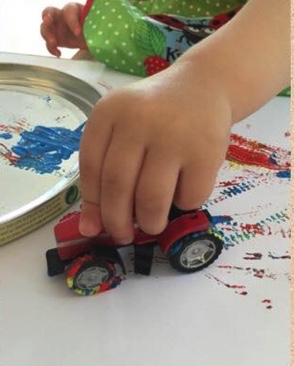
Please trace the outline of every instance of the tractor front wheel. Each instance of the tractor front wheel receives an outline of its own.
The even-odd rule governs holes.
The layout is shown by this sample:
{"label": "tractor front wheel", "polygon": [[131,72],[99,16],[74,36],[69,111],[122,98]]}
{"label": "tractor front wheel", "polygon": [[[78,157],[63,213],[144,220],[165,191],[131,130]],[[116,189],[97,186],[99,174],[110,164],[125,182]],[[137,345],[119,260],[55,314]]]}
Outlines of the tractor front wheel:
{"label": "tractor front wheel", "polygon": [[115,265],[107,260],[99,259],[91,255],[85,255],[74,260],[69,266],[66,271],[66,278],[67,286],[73,291],[79,295],[86,296],[93,295],[100,292],[108,290],[117,286],[121,282],[121,278],[116,275]]}

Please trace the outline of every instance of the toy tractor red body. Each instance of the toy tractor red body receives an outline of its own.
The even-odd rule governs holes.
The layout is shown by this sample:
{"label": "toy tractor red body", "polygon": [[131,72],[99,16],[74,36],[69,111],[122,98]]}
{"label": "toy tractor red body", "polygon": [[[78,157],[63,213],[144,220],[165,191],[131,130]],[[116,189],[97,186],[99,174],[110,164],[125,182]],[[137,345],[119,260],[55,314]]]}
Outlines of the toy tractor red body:
{"label": "toy tractor red body", "polygon": [[[123,261],[118,250],[123,246],[115,244],[107,233],[103,232],[95,237],[89,238],[81,235],[78,228],[79,224],[80,212],[74,212],[64,216],[54,228],[57,247],[47,251],[46,255],[49,277],[66,272],[67,284],[70,289],[81,295],[90,295],[116,287],[121,281],[121,277],[117,272],[126,273]],[[158,244],[162,252],[167,256],[172,267],[181,272],[190,273],[198,271],[206,267],[216,260],[222,249],[223,243],[212,223],[210,215],[207,210],[182,211],[174,207],[170,211],[168,227],[160,234],[155,236],[148,235],[135,225],[134,241],[130,244],[134,245],[134,272],[149,275],[152,263],[154,245]]]}

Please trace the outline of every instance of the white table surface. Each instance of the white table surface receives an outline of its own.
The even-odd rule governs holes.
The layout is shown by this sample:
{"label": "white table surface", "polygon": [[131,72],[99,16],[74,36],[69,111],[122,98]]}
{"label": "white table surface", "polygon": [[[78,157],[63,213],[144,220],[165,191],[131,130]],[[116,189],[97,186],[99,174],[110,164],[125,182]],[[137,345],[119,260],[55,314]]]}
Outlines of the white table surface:
{"label": "white table surface", "polygon": [[[258,236],[224,250],[217,263],[205,271],[189,276],[183,276],[170,269],[167,263],[159,256],[150,277],[135,276],[132,272],[117,289],[99,295],[86,298],[73,295],[65,286],[63,277],[49,278],[46,273],[45,251],[55,246],[53,232],[57,219],[32,233],[0,248],[0,262],[1,356],[3,366],[76,366],[81,365],[176,366],[180,365],[227,366],[290,366],[290,309],[289,260],[272,260],[267,255],[270,250],[275,250],[277,255],[286,253],[290,247],[290,239],[279,234],[283,231],[277,222],[278,231],[266,236]],[[51,58],[1,53],[0,62],[24,63],[52,67],[79,77],[93,85],[103,94],[111,87],[115,88],[137,79],[113,72],[94,62],[61,60]],[[268,143],[289,149],[289,138],[284,137],[289,129],[289,100],[276,98],[264,108],[238,126],[236,132],[245,132]],[[290,200],[288,185],[283,181],[269,185],[261,179],[254,194],[226,200],[217,205],[208,204],[211,212],[215,215],[240,213],[242,219],[251,218],[249,212],[252,207],[274,207],[277,211],[287,205]],[[231,284],[244,281],[249,295],[243,296],[214,279],[217,278]],[[254,277],[248,267],[266,267],[266,273],[274,272],[276,277],[267,276],[263,279]],[[263,252],[263,261],[256,262],[243,259],[247,252]],[[261,301],[266,298],[272,299],[273,308],[269,311]],[[221,270],[219,266],[229,264],[235,266],[231,273]],[[227,166],[223,174],[235,174],[234,167]],[[281,222],[286,231],[289,224]],[[257,174],[260,170],[252,168],[252,172]],[[237,266],[242,266],[243,270],[238,272]]]}

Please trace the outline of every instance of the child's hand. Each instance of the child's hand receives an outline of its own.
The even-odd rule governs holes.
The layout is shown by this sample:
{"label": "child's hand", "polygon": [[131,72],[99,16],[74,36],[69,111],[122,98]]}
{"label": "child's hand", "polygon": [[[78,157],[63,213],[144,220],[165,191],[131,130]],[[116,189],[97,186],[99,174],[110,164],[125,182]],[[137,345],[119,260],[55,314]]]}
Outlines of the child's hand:
{"label": "child's hand", "polygon": [[61,54],[59,47],[87,49],[86,44],[82,33],[82,29],[79,20],[83,9],[83,5],[76,3],[69,3],[61,9],[52,7],[48,7],[43,11],[42,15],[41,34],[46,42],[46,46],[49,52],[60,58]]}
{"label": "child's hand", "polygon": [[289,84],[290,76],[290,25],[289,0],[252,0],[225,26],[189,50],[168,69],[154,76],[106,96],[96,105],[88,122],[81,142],[80,165],[83,204],[80,227],[82,234],[90,236],[95,235],[104,227],[118,243],[127,243],[132,240],[133,232],[133,208],[139,225],[146,233],[157,234],[165,228],[167,217],[172,201],[181,209],[197,208],[205,201],[213,189],[218,170],[224,160],[228,145],[231,125],[251,114]]}
{"label": "child's hand", "polygon": [[153,77],[138,82],[132,86],[108,95],[97,104],[86,126],[81,143],[80,158],[80,167],[83,205],[80,229],[83,234],[89,236],[95,235],[104,227],[117,243],[130,243],[133,236],[133,224],[132,215],[134,206],[136,218],[141,229],[150,234],[158,234],[165,228],[170,207],[173,201],[181,209],[195,209],[205,201],[213,189],[217,173],[224,160],[228,144],[231,124],[231,110],[220,86],[207,74],[193,71],[194,66],[174,65],[169,69]]}

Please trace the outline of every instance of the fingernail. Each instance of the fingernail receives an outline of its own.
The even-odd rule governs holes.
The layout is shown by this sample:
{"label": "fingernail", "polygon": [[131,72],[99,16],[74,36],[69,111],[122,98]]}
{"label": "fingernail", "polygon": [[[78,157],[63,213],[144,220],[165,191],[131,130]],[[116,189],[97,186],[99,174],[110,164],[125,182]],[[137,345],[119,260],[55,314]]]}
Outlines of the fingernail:
{"label": "fingernail", "polygon": [[100,232],[100,230],[98,226],[93,224],[93,222],[89,222],[81,218],[80,222],[79,223],[79,230],[82,235],[88,237],[92,237],[96,235]]}

